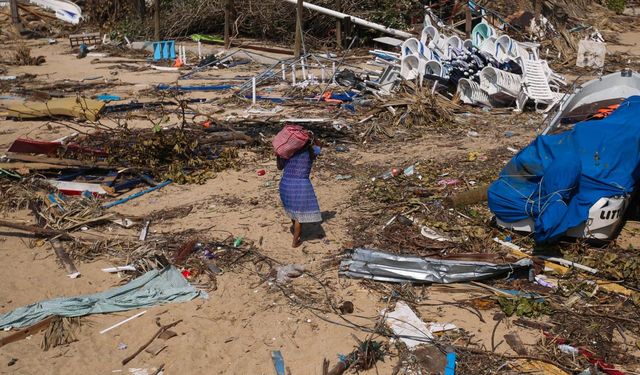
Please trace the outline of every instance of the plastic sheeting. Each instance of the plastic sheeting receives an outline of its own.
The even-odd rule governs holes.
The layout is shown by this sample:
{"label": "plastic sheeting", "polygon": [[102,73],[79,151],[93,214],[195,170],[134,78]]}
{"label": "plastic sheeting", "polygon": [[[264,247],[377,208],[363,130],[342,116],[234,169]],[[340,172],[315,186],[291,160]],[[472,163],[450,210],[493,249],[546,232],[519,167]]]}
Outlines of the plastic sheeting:
{"label": "plastic sheeting", "polygon": [[28,327],[51,316],[74,317],[92,314],[124,311],[167,303],[188,301],[200,296],[207,298],[206,292],[195,290],[175,267],[171,266],[160,270],[153,270],[122,286],[103,292],[89,295],[70,297],[65,297],[39,302],[19,308],[11,312],[0,315],[0,329]]}
{"label": "plastic sheeting", "polygon": [[481,280],[506,275],[513,272],[529,268],[534,263],[529,259],[522,259],[514,263],[504,264],[496,264],[478,261],[451,260],[399,255],[373,250],[359,248],[352,251],[351,256],[341,262],[339,274],[354,278],[362,278],[390,282],[440,283],[466,282],[476,280]]}
{"label": "plastic sheeting", "polygon": [[622,103],[618,109],[604,119],[586,121],[575,125],[572,130],[560,134],[538,136],[531,144],[519,152],[505,167],[497,180],[489,187],[488,194],[489,209],[502,221],[511,223],[530,218],[534,220],[534,237],[537,242],[551,242],[559,238],[568,230],[584,223],[588,217],[590,207],[603,197],[625,196],[631,193],[639,177],[640,153],[640,96],[632,96]]}

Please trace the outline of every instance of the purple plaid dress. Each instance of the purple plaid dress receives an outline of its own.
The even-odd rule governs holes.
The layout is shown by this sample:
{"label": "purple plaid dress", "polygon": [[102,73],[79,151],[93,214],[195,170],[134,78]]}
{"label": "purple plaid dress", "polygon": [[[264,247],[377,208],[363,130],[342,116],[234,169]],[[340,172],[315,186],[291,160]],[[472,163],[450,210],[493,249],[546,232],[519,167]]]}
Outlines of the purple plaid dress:
{"label": "purple plaid dress", "polygon": [[280,197],[287,214],[292,220],[296,220],[301,223],[313,223],[322,221],[319,205],[312,185],[309,177],[313,162],[306,148],[294,154],[290,159],[284,161],[284,171],[279,187]]}

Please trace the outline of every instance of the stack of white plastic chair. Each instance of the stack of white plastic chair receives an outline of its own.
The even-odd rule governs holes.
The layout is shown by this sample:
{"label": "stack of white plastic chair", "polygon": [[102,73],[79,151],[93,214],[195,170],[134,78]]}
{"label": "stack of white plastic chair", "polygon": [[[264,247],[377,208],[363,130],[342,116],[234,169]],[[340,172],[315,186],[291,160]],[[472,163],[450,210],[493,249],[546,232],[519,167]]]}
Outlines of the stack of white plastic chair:
{"label": "stack of white plastic chair", "polygon": [[400,74],[404,79],[411,80],[424,75],[425,67],[431,56],[431,52],[418,40],[415,38],[409,38],[402,43],[401,50],[401,63]]}
{"label": "stack of white plastic chair", "polygon": [[480,73],[480,87],[490,96],[499,101],[508,102],[513,102],[520,94],[522,90],[522,80],[519,75],[501,70],[494,67],[489,66],[482,69]]}
{"label": "stack of white plastic chair", "polygon": [[487,106],[491,106],[493,105],[487,93],[475,82],[466,78],[463,78],[458,81],[457,91],[463,103],[475,105]]}

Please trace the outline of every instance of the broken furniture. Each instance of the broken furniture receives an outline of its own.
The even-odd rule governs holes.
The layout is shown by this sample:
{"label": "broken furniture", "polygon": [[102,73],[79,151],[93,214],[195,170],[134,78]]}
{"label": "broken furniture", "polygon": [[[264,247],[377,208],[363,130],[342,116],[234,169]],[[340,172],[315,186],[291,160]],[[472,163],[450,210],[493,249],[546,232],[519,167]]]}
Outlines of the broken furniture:
{"label": "broken furniture", "polygon": [[69,41],[71,47],[77,47],[83,44],[87,46],[96,45],[102,42],[101,36],[99,32],[91,33],[75,34],[69,35]]}
{"label": "broken furniture", "polygon": [[58,117],[70,117],[83,120],[96,121],[106,104],[101,101],[79,97],[68,97],[66,98],[53,98],[46,102],[26,102],[14,104],[7,107],[5,117],[22,120]]}

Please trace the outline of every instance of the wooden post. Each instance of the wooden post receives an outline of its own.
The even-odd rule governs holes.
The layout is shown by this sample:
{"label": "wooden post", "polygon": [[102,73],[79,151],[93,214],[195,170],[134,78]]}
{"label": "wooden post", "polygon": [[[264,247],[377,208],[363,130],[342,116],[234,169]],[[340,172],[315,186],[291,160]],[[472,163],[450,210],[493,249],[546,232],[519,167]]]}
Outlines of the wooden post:
{"label": "wooden post", "polygon": [[470,4],[469,6],[467,2],[466,6],[465,11],[466,20],[465,25],[466,38],[469,39],[471,38],[472,28],[472,14]]}
{"label": "wooden post", "polygon": [[294,54],[295,58],[299,58],[301,54],[302,34],[302,29],[303,7],[303,0],[297,0],[296,15],[296,28],[295,37]]}
{"label": "wooden post", "polygon": [[[342,20],[337,18],[336,23],[336,46],[338,50],[342,49]],[[336,0],[336,11],[341,12],[342,12],[342,1],[340,0]]]}
{"label": "wooden post", "polygon": [[542,3],[543,0],[533,0],[534,2],[534,12],[536,19],[540,17],[541,13]]}
{"label": "wooden post", "polygon": [[10,6],[11,20],[12,24],[16,24],[16,25],[20,23],[20,19],[18,9],[18,4],[17,0],[10,0]]}
{"label": "wooden post", "polygon": [[160,0],[154,0],[154,37],[156,41],[160,41]]}
{"label": "wooden post", "polygon": [[146,5],[144,0],[136,0],[135,4],[137,13],[139,13],[137,15],[140,20],[144,20],[146,13]]}
{"label": "wooden post", "polygon": [[223,0],[224,4],[224,46],[227,50],[230,46],[230,32],[231,24],[230,26],[231,20],[231,8],[231,0]]}

